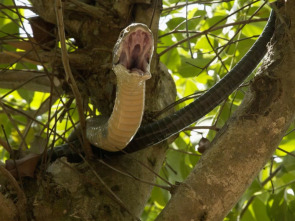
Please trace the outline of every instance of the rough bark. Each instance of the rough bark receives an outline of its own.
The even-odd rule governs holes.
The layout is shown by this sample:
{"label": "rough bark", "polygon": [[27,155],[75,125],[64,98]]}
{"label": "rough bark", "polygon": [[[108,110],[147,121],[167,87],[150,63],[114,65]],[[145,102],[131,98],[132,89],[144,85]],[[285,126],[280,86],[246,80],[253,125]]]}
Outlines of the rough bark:
{"label": "rough bark", "polygon": [[187,179],[179,186],[166,207],[158,217],[156,221],[169,220],[187,220],[212,221],[222,220],[236,203],[249,185],[270,158],[280,142],[289,126],[294,119],[295,113],[295,90],[294,86],[295,80],[295,56],[294,51],[295,17],[294,13],[295,7],[295,1],[287,1],[286,4],[279,12],[277,20],[275,36],[269,46],[269,53],[257,75],[252,82],[243,102],[234,115],[227,123],[213,141],[209,149],[203,156]]}

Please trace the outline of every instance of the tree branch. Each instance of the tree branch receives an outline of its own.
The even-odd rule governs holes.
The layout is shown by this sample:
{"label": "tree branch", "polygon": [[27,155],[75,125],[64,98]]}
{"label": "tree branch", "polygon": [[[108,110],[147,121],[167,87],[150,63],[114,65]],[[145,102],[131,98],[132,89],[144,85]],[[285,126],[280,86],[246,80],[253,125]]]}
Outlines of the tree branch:
{"label": "tree branch", "polygon": [[62,55],[62,60],[64,68],[66,75],[66,81],[68,81],[75,97],[76,98],[77,108],[79,116],[83,145],[84,150],[87,157],[88,158],[92,158],[92,151],[86,137],[86,119],[83,110],[83,106],[82,97],[79,91],[78,87],[74,78],[71,71],[68,55],[66,47],[65,36],[65,32],[63,22],[63,18],[62,5],[61,0],[56,0],[56,6],[55,4],[57,23],[59,36],[61,45]]}
{"label": "tree branch", "polygon": [[[19,89],[19,88],[33,91],[37,91],[50,93],[51,91],[51,83],[47,75],[42,72],[35,71],[17,70],[2,70],[0,73],[0,88],[15,89]],[[55,85],[54,86],[58,88],[62,85],[58,79],[59,78],[54,78],[53,81]]]}
{"label": "tree branch", "polygon": [[[295,116],[295,104],[294,99],[291,95],[295,94],[295,58],[294,41],[290,36],[294,36],[295,30],[295,14],[294,16],[295,5],[295,1],[287,1],[285,6],[281,11],[284,15],[281,17],[290,19],[290,28],[284,23],[277,25],[276,36],[276,42],[273,42],[269,49],[271,51],[260,70],[260,72],[250,85],[250,90],[246,95],[243,102],[234,115],[218,134],[212,143],[210,148],[203,156],[185,182],[181,184],[165,208],[156,220],[171,220],[171,216],[175,220],[222,220],[236,203],[244,192],[273,153],[277,147]],[[182,202],[181,206],[178,202]]]}

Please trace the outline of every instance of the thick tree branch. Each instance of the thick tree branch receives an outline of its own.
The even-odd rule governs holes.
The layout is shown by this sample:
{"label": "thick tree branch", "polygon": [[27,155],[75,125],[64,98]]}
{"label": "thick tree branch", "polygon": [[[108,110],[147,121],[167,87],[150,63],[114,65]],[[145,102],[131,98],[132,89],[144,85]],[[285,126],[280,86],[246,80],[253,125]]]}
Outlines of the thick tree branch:
{"label": "thick tree branch", "polygon": [[[18,88],[34,91],[38,91],[50,93],[51,91],[51,83],[48,77],[44,72],[31,71],[19,70],[21,71],[13,70],[6,70],[0,72],[0,88],[16,89],[20,89]],[[59,88],[61,85],[60,81],[56,78],[53,78],[54,87]]]}
{"label": "thick tree branch", "polygon": [[[13,64],[20,61],[27,62],[38,65],[45,65],[54,64],[55,67],[60,67],[62,66],[61,57],[61,52],[59,51],[38,51],[38,55],[33,51],[29,51],[27,52],[8,52],[0,53],[0,64]],[[77,51],[69,54],[68,55],[71,66],[72,67],[82,70],[88,69],[93,66],[91,54],[90,56],[88,52]],[[93,53],[98,53],[97,50],[94,50]]]}
{"label": "thick tree branch", "polygon": [[[271,52],[261,69],[259,74],[255,78],[250,86],[250,90],[247,94],[242,104],[231,119],[220,132],[212,143],[211,147],[203,156],[185,182],[181,184],[157,220],[169,220],[173,217],[174,220],[222,220],[236,203],[249,185],[257,175],[260,170],[270,158],[277,147],[295,116],[295,105],[294,98],[295,90],[294,86],[295,82],[295,52],[294,47],[295,19],[294,11],[295,7],[295,1],[288,1],[285,8],[280,11],[286,15],[277,16],[281,18],[285,17],[290,18],[291,22],[287,21],[277,26],[275,38],[270,47]],[[291,24],[289,30],[283,30],[289,26],[285,24]]]}

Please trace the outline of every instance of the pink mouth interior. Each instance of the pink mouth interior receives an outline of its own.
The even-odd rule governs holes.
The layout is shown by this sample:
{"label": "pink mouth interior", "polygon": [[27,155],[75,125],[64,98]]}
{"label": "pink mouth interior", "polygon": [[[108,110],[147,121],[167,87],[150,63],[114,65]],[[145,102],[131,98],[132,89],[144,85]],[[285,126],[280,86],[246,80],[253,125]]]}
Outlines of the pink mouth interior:
{"label": "pink mouth interior", "polygon": [[123,43],[122,49],[119,61],[120,64],[124,65],[127,69],[131,71],[131,72],[136,71],[142,74],[145,73],[150,62],[152,43],[151,34],[141,29],[137,29],[129,34],[126,38]]}

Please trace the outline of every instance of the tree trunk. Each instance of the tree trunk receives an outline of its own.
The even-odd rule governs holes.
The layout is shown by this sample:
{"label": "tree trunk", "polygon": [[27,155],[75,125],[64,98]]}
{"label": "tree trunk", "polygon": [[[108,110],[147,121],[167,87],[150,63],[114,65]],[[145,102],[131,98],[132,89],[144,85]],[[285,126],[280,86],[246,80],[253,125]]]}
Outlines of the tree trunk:
{"label": "tree trunk", "polygon": [[[76,164],[69,163],[64,159],[60,159],[49,165],[45,173],[43,166],[35,179],[23,179],[23,185],[27,201],[22,201],[19,197],[17,205],[7,198],[5,202],[0,194],[0,199],[3,203],[0,207],[1,216],[6,220],[59,220],[138,220],[148,199],[155,180],[164,160],[167,143],[165,142],[159,145],[132,154]],[[162,2],[157,0],[111,1],[97,1],[96,7],[74,0],[63,2],[64,25],[68,37],[75,38],[78,49],[69,54],[71,68],[78,85],[79,90],[85,102],[90,99],[95,107],[104,115],[110,115],[114,101],[116,82],[114,73],[111,71],[112,49],[122,29],[132,22],[139,22],[147,24],[153,30],[156,47],[158,24]],[[155,55],[151,67],[152,79],[147,82],[146,95],[146,111],[151,112],[160,110],[175,101],[176,91],[174,82],[165,67],[159,63],[159,58]],[[45,22],[56,24],[56,9],[55,1],[49,0],[32,0],[35,11]],[[43,62],[50,63],[55,73],[49,73],[50,77],[58,77],[66,93],[70,93],[69,85],[64,79],[64,73],[61,59],[55,55],[60,51],[54,51],[47,56],[40,56]],[[2,183],[10,179],[3,177]],[[14,192],[6,189],[7,194]]]}
{"label": "tree trunk", "polygon": [[284,136],[287,129],[294,119],[295,113],[295,102],[294,98],[295,92],[295,52],[294,48],[295,20],[294,9],[295,11],[295,1],[287,1],[285,6],[280,9],[277,15],[277,21],[275,34],[269,47],[268,54],[264,62],[257,75],[251,83],[250,88],[245,97],[243,102],[234,115],[227,123],[215,138],[210,147],[203,156],[187,179],[179,186],[169,202],[156,221],[169,220],[184,220],[215,221],[222,220],[236,203],[259,172],[270,158]]}

